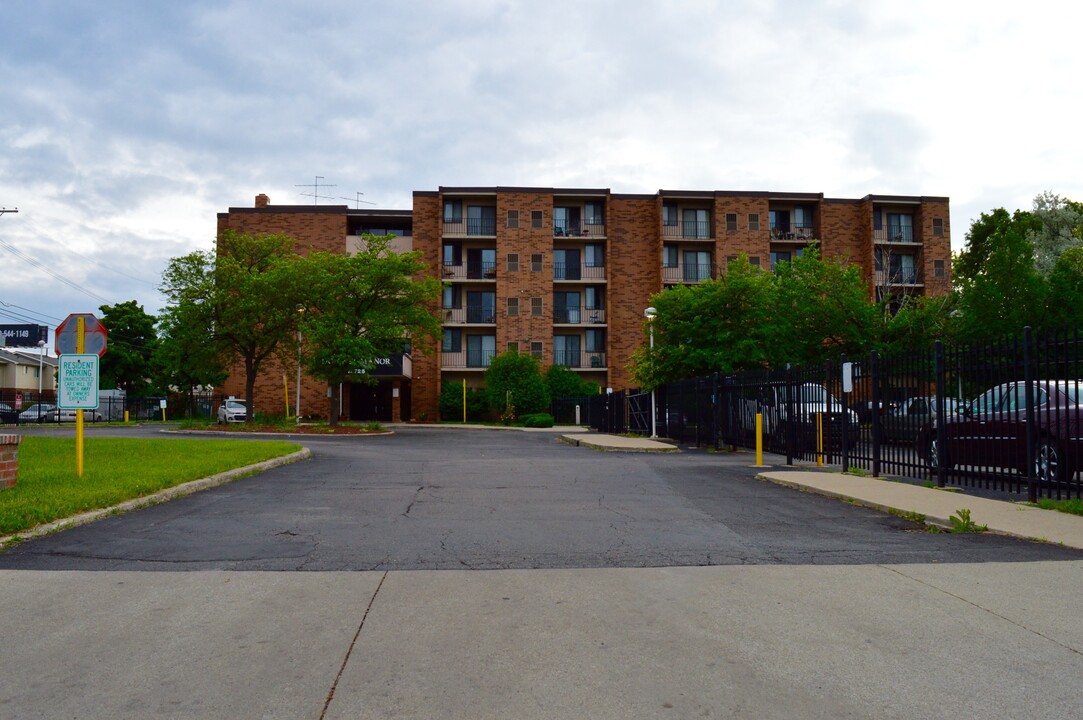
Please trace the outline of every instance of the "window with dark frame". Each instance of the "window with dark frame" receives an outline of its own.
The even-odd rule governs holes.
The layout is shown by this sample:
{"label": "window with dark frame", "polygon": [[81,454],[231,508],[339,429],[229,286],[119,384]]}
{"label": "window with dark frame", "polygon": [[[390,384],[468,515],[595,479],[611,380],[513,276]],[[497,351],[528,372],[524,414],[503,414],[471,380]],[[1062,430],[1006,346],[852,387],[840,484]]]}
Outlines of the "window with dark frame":
{"label": "window with dark frame", "polygon": [[507,317],[515,317],[519,315],[519,297],[507,297]]}
{"label": "window with dark frame", "polygon": [[531,213],[531,228],[542,228],[544,220],[543,211],[539,210],[532,210]]}
{"label": "window with dark frame", "polygon": [[540,360],[543,358],[543,346],[542,342],[538,341],[532,341],[530,344],[531,355],[536,358]]}
{"label": "window with dark frame", "polygon": [[747,218],[748,220],[748,231],[760,231],[759,213],[749,213]]}
{"label": "window with dark frame", "polygon": [[519,343],[515,341],[507,342],[506,349],[509,352],[513,352],[518,353],[518,349]]}
{"label": "window with dark frame", "polygon": [[531,254],[531,272],[541,272],[543,265],[543,254]]}
{"label": "window with dark frame", "polygon": [[736,232],[738,229],[738,217],[737,213],[726,213],[725,217],[726,219],[726,228],[727,232]]}
{"label": "window with dark frame", "polygon": [[944,260],[934,260],[934,276],[939,277],[945,277],[946,273],[946,264]]}
{"label": "window with dark frame", "polygon": [[506,257],[506,266],[508,272],[517,272],[519,269],[519,257],[518,253],[508,253]]}
{"label": "window with dark frame", "polygon": [[531,315],[536,317],[543,315],[543,299],[540,297],[531,297]]}
{"label": "window with dark frame", "polygon": [[943,218],[933,218],[932,224],[933,234],[936,236],[944,236],[944,222]]}
{"label": "window with dark frame", "polygon": [[509,228],[519,228],[519,210],[507,210],[507,215],[506,226]]}
{"label": "window with dark frame", "polygon": [[455,328],[446,328],[444,331],[442,351],[446,353],[457,353],[462,351],[462,333],[461,329]]}

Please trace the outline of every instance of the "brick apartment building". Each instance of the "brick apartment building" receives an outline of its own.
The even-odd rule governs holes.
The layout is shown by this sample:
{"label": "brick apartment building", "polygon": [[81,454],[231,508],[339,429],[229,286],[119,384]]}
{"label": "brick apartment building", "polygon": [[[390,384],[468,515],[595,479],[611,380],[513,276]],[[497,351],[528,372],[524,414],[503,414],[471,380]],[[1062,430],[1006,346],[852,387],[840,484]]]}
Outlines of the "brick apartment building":
{"label": "brick apartment building", "polygon": [[[361,233],[396,234],[396,248],[420,250],[431,269],[444,283],[443,299],[433,308],[445,327],[442,341],[430,351],[387,359],[379,385],[344,388],[343,417],[395,421],[424,415],[436,419],[439,390],[445,382],[482,386],[485,369],[493,356],[511,348],[537,356],[544,366],[562,364],[603,387],[622,389],[631,384],[627,366],[632,353],[643,341],[644,312],[653,294],[675,284],[699,283],[716,276],[741,254],[766,270],[817,245],[825,258],[839,258],[860,267],[873,296],[940,295],[950,290],[950,235],[948,198],[869,195],[860,199],[825,199],[822,194],[719,191],[664,191],[644,195],[612,193],[609,189],[442,187],[436,191],[415,191],[412,211],[352,210],[344,206],[272,206],[265,195],[257,196],[255,208],[232,208],[218,216],[218,228],[250,233],[283,233],[294,237],[300,250],[351,251]],[[262,410],[274,411],[273,398],[281,396],[283,368],[269,368],[257,388]],[[326,389],[307,377],[302,384],[302,410],[326,411]],[[226,392],[243,393],[243,378],[234,376],[227,381]]]}

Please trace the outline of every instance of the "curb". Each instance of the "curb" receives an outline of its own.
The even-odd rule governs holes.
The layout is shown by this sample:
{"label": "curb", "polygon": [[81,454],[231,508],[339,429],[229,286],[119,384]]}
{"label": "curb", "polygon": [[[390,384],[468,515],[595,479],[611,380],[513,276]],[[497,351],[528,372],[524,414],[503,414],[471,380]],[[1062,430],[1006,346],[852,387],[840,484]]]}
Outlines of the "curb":
{"label": "curb", "polygon": [[261,473],[268,470],[310,458],[312,453],[309,448],[305,447],[297,452],[251,465],[234,469],[164,489],[151,494],[126,501],[110,507],[90,511],[67,518],[43,524],[22,532],[7,536],[0,536],[0,549],[11,543],[37,538],[55,532],[88,524],[107,516],[131,511],[223,485],[238,479]]}
{"label": "curb", "polygon": [[647,447],[632,445],[616,445],[607,443],[595,442],[565,435],[561,435],[557,440],[578,447],[585,447],[604,452],[652,453],[677,453],[681,451],[677,446],[662,447]]}

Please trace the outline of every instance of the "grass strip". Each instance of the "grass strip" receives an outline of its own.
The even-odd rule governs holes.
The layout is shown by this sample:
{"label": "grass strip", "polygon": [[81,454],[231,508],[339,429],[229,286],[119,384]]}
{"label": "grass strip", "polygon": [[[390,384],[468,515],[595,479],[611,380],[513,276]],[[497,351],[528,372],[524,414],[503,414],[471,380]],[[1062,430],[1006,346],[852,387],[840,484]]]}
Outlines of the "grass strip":
{"label": "grass strip", "polygon": [[1039,508],[1055,510],[1062,512],[1079,515],[1083,515],[1083,499],[1075,498],[1066,500],[1044,499],[1038,500],[1037,504]]}
{"label": "grass strip", "polygon": [[19,447],[18,481],[14,487],[0,490],[0,535],[7,535],[84,512],[108,507],[197,479],[289,454],[300,449],[300,445],[279,441],[260,442],[227,440],[100,438],[87,439],[84,448],[84,475],[77,478],[75,463],[75,439],[25,436]]}

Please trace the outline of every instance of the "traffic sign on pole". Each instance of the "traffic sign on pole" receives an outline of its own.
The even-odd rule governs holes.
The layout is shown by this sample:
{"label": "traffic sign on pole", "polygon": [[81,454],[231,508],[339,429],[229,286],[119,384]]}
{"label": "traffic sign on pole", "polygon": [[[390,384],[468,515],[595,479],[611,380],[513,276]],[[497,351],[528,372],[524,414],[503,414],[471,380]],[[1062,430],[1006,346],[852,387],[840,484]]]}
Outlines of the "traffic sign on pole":
{"label": "traffic sign on pole", "polygon": [[99,404],[99,358],[96,354],[85,353],[60,355],[58,366],[58,406],[62,409],[96,409]]}
{"label": "traffic sign on pole", "polygon": [[[97,317],[89,313],[75,313],[68,316],[57,328],[55,334],[55,350],[58,355],[82,353],[95,353],[99,358],[105,354],[107,346],[107,330]],[[78,322],[81,318],[84,322],[83,349],[78,348]]]}

